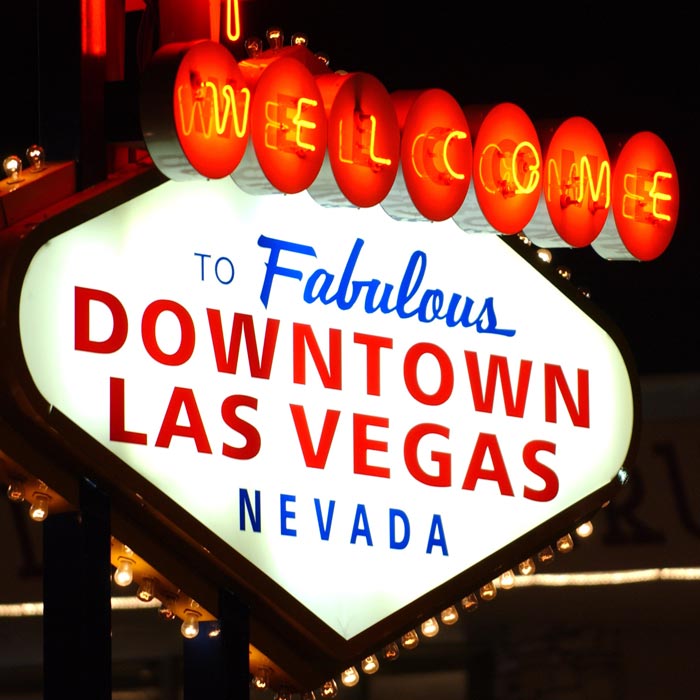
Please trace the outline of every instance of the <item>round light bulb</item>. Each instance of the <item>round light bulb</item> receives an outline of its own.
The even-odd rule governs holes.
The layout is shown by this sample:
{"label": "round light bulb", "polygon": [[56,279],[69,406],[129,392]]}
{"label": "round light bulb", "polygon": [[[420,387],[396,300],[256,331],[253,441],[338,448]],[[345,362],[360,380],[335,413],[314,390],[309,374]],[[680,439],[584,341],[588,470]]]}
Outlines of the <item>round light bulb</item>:
{"label": "round light bulb", "polygon": [[573,550],[574,544],[573,538],[568,533],[557,540],[556,545],[558,551],[563,553],[567,553]]}
{"label": "round light bulb", "polygon": [[262,41],[259,37],[253,36],[246,39],[244,43],[244,47],[246,51],[249,58],[255,58],[261,54],[263,50]]}
{"label": "round light bulb", "polygon": [[37,522],[44,521],[48,515],[50,497],[45,493],[35,493],[32,500],[29,510],[29,515],[31,519]]}
{"label": "round light bulb", "polygon": [[291,42],[290,42],[292,46],[308,46],[308,38],[305,34],[301,33],[294,33],[291,38]]}
{"label": "round light bulb", "polygon": [[423,622],[421,625],[421,631],[424,636],[430,638],[434,637],[438,634],[439,630],[439,625],[435,617],[431,617]]}
{"label": "round light bulb", "polygon": [[43,148],[39,145],[33,144],[26,150],[26,157],[32,172],[39,172],[45,168],[45,153]]}
{"label": "round light bulb", "polygon": [[492,600],[496,597],[497,593],[497,589],[493,582],[489,582],[481,587],[479,593],[482,600],[488,601]]}
{"label": "round light bulb", "polygon": [[155,586],[153,578],[144,578],[139,587],[136,594],[136,597],[143,602],[149,602],[154,599],[155,593]]}
{"label": "round light bulb", "polygon": [[187,639],[194,639],[199,633],[199,613],[191,610],[186,610],[183,622],[181,626],[181,635]]}
{"label": "round light bulb", "polygon": [[21,175],[22,171],[22,161],[20,157],[15,155],[10,155],[3,160],[3,167],[7,180],[7,184],[12,185],[22,181]]}
{"label": "round light bulb", "polygon": [[450,625],[454,624],[458,621],[459,615],[457,610],[455,606],[451,606],[446,609],[442,611],[440,616],[441,622],[446,625]]}
{"label": "round light bulb", "polygon": [[344,686],[349,687],[354,687],[359,681],[359,674],[357,670],[353,665],[343,671],[341,674],[341,682]]}
{"label": "round light bulb", "polygon": [[400,641],[402,647],[406,649],[412,649],[418,646],[420,640],[418,635],[415,630],[411,630],[403,635],[402,636]]}
{"label": "round light bulb", "polygon": [[292,691],[285,687],[281,687],[274,696],[274,700],[292,700]]}
{"label": "round light bulb", "polygon": [[552,254],[550,250],[542,248],[537,250],[537,255],[539,259],[546,263],[551,263],[552,259]]}
{"label": "round light bulb", "polygon": [[338,694],[338,689],[336,681],[332,679],[325,682],[321,688],[320,691],[321,698],[335,698]]}
{"label": "round light bulb", "polygon": [[10,501],[16,502],[20,502],[24,500],[25,496],[25,491],[23,482],[19,481],[11,481],[8,487],[7,492],[7,496]]}
{"label": "round light bulb", "polygon": [[591,535],[593,531],[593,527],[592,522],[588,521],[583,523],[576,528],[576,534],[580,537],[585,538]]}
{"label": "round light bulb", "polygon": [[279,27],[273,27],[268,29],[266,33],[266,37],[270,48],[274,50],[282,48],[284,40],[284,33]]}
{"label": "round light bulb", "polygon": [[119,557],[118,564],[113,576],[114,583],[119,586],[124,587],[129,586],[133,580],[133,561],[125,557]]}
{"label": "round light bulb", "polygon": [[361,667],[362,671],[366,674],[371,675],[377,672],[379,668],[379,663],[376,655],[372,654],[364,659],[361,663]]}
{"label": "round light bulb", "polygon": [[520,574],[526,576],[534,574],[536,568],[534,560],[532,558],[528,558],[520,563],[518,566],[518,570]]}
{"label": "round light bulb", "polygon": [[221,635],[221,624],[217,621],[213,621],[210,625],[208,629],[207,635],[211,638],[215,638]]}
{"label": "round light bulb", "polygon": [[256,689],[260,690],[264,690],[268,688],[270,684],[271,678],[271,669],[268,667],[260,667],[257,671],[253,676],[252,681],[252,686]]}
{"label": "round light bulb", "polygon": [[158,610],[159,615],[165,620],[171,620],[175,618],[175,614],[170,606],[165,603],[163,603]]}
{"label": "round light bulb", "polygon": [[555,555],[554,556],[554,551],[552,547],[548,545],[538,553],[538,560],[543,563],[547,563],[553,560]]}
{"label": "round light bulb", "polygon": [[461,604],[463,609],[468,612],[474,612],[478,607],[478,599],[475,593],[471,593],[463,598],[462,599]]}
{"label": "round light bulb", "polygon": [[512,570],[507,570],[501,574],[499,579],[500,587],[507,590],[512,588],[515,584],[515,578],[514,574]]}
{"label": "round light bulb", "polygon": [[306,691],[301,693],[300,698],[300,700],[316,700],[316,696],[313,690],[309,690],[311,691]]}
{"label": "round light bulb", "polygon": [[400,654],[400,650],[398,644],[395,642],[391,642],[384,647],[382,651],[382,658],[388,661],[392,661],[397,659]]}

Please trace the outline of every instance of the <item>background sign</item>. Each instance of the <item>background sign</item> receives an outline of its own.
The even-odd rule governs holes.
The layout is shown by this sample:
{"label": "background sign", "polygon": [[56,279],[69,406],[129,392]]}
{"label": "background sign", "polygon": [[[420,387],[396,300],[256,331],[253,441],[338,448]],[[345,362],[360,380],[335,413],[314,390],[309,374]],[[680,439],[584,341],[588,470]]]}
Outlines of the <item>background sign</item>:
{"label": "background sign", "polygon": [[[494,236],[468,236],[452,222],[397,222],[379,208],[353,209],[319,207],[307,194],[250,196],[227,178],[206,182],[167,182],[110,204],[77,224],[51,231],[47,244],[25,251],[18,304],[21,353],[32,381],[20,389],[42,407],[48,423],[63,417],[105,449],[111,460],[97,467],[111,484],[134,483],[139,500],[176,526],[196,532],[222,568],[236,569],[236,587],[269,588],[265,608],[251,611],[265,619],[280,611],[280,638],[294,640],[299,625],[315,631],[305,639],[316,655],[333,655],[334,671],[516,564],[526,550],[547,544],[598,508],[622,480],[636,434],[636,389],[624,345],[595,307],[555,275],[543,274],[509,242]],[[283,611],[289,599],[297,616]]]}

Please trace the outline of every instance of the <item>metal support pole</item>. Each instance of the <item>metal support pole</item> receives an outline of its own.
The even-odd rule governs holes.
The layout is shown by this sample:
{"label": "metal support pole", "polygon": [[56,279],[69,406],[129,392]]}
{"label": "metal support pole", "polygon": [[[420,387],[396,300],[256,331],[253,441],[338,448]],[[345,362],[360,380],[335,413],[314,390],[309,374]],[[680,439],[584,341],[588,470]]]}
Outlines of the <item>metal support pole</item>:
{"label": "metal support pole", "polygon": [[249,611],[229,590],[222,590],[219,597],[220,605],[219,617],[220,635],[213,637],[208,635],[215,623],[200,623],[200,634],[193,639],[184,639],[184,700],[244,700],[250,696],[249,655]]}
{"label": "metal support pole", "polygon": [[110,522],[109,498],[88,481],[83,480],[80,485],[80,511],[49,515],[43,526],[43,558],[44,614],[43,618],[44,700],[110,700],[112,695],[111,659]]}

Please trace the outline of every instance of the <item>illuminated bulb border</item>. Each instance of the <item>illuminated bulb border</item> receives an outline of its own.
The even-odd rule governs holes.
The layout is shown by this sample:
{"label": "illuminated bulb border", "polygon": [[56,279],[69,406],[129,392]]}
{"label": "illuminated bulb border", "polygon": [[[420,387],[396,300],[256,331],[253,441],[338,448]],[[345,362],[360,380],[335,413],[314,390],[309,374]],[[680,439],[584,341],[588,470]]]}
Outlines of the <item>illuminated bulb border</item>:
{"label": "illuminated bulb border", "polygon": [[[542,547],[535,556],[523,559],[518,565],[518,576],[512,568],[505,569],[494,579],[483,584],[479,589],[479,594],[472,592],[461,598],[459,605],[449,606],[440,613],[440,620],[446,624],[454,624],[459,617],[458,608],[472,613],[479,607],[479,600],[494,600],[499,589],[507,590],[523,586],[606,585],[618,583],[633,583],[645,581],[666,580],[700,580],[700,568],[683,570],[678,579],[666,573],[670,570],[649,570],[630,576],[601,573],[583,574],[535,574],[535,562],[548,563],[555,557],[555,550],[567,552],[574,548],[574,540],[569,532],[556,539],[556,548],[549,545]],[[400,646],[409,651],[417,647],[420,641],[420,635],[413,628],[400,637]],[[436,617],[426,618],[419,628],[425,637],[434,637],[439,633],[440,625]],[[341,684],[352,688],[359,683],[360,677],[356,667],[352,666],[345,670],[340,677]],[[362,661],[361,668],[367,674],[372,674],[379,670],[379,663],[370,671],[366,671],[363,665],[369,658],[386,659],[385,652],[390,647],[395,647],[397,652],[390,660],[398,657],[399,643],[394,642],[384,646],[379,655],[372,655]],[[589,520],[576,527],[576,534],[581,530],[584,534],[579,536],[586,537],[592,533],[593,527]],[[335,697],[337,693],[324,695],[323,689],[332,681],[328,681],[319,691],[322,698]],[[524,574],[521,568],[527,561],[531,562],[532,569]],[[455,612],[454,619],[448,614],[449,623],[442,618],[453,608]],[[313,690],[301,695],[311,700]],[[563,550],[558,547],[560,542],[566,542],[567,546]]]}
{"label": "illuminated bulb border", "polygon": [[118,564],[113,575],[113,579],[115,584],[122,587],[128,587],[133,581],[133,569],[134,561],[128,557],[120,556],[118,559]]}
{"label": "illuminated bulb border", "polygon": [[[458,604],[444,609],[440,614],[440,620],[445,624],[454,624],[459,618],[459,609],[471,612],[478,608],[480,599],[493,600],[498,589],[508,589],[515,586],[504,582],[504,576],[510,573],[518,587],[543,586],[551,587],[613,585],[659,581],[690,580],[700,580],[700,568],[678,569],[655,569],[620,572],[596,572],[576,574],[534,574],[524,574],[519,568],[526,559],[518,567],[519,575],[515,575],[512,569],[505,570],[499,576],[483,585],[479,591],[486,589],[494,592],[485,598],[473,592],[463,597]],[[415,630],[410,630],[395,642],[385,645],[379,655],[371,654],[362,661],[360,667],[365,674],[371,675],[380,669],[380,659],[390,661],[399,657],[401,647],[410,651],[418,645],[421,638]],[[112,609],[134,609],[149,607],[161,608],[169,606],[158,599],[155,592],[148,600],[141,598],[118,597],[112,599]],[[0,617],[16,617],[43,615],[43,603],[25,603],[12,605],[0,605]],[[539,550],[533,561],[552,560],[556,551],[572,551],[574,544],[571,534],[567,533],[556,540],[556,548],[548,545]],[[338,684],[331,678],[318,689],[318,696],[312,691],[306,691],[300,695],[301,700],[313,700],[317,697],[324,698],[335,698],[338,693]],[[437,618],[428,618],[421,625],[422,636],[431,637],[437,635],[441,627]],[[193,618],[198,622],[201,615],[198,604],[190,598],[182,628]],[[577,526],[575,534],[582,538],[588,537],[594,529],[589,520]],[[356,668],[352,666],[351,683],[341,680],[344,685],[355,686],[361,677]],[[251,683],[251,687],[260,690],[270,687],[269,682],[263,686]],[[118,561],[126,560],[133,566],[133,560],[128,556],[119,556]],[[149,578],[144,578],[139,589],[148,588]],[[126,555],[133,554],[132,550],[124,544],[123,550]],[[456,613],[443,618],[452,608]],[[563,542],[567,543],[563,550],[559,544]],[[373,658],[373,664],[366,663]],[[49,497],[47,493],[40,494]]]}
{"label": "illuminated bulb border", "polygon": [[181,635],[187,639],[193,639],[199,635],[199,620],[202,614],[196,610],[188,609],[184,613],[184,619],[181,626]]}
{"label": "illuminated bulb border", "polygon": [[25,485],[23,481],[19,480],[11,480],[7,488],[7,496],[10,501],[15,502],[21,502],[25,500]]}
{"label": "illuminated bulb border", "polygon": [[40,491],[33,494],[30,504],[29,515],[32,520],[36,522],[43,522],[48,517],[51,498],[46,492]]}
{"label": "illuminated bulb border", "polygon": [[155,583],[153,579],[149,577],[144,577],[137,591],[136,596],[141,602],[150,602],[155,596]]}
{"label": "illuminated bulb border", "polygon": [[361,663],[361,669],[365,674],[370,675],[376,673],[379,669],[380,665],[377,657],[375,654],[371,654],[371,655],[365,658]]}

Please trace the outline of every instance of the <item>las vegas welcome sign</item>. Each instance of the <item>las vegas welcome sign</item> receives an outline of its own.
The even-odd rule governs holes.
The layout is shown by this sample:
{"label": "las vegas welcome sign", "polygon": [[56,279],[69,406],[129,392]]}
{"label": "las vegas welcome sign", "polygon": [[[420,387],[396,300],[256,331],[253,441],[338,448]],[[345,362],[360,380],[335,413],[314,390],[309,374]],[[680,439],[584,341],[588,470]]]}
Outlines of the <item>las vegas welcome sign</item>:
{"label": "las vegas welcome sign", "polygon": [[453,221],[396,221],[379,207],[322,207],[306,193],[250,195],[229,178],[176,183],[150,174],[145,185],[113,193],[66,219],[39,225],[13,273],[18,283],[18,335],[29,381],[21,391],[50,406],[47,422],[60,415],[109,456],[96,467],[109,484],[137,483],[140,499],[171,523],[196,523],[198,537],[246,600],[251,588],[267,608],[251,607],[252,619],[277,620],[277,639],[298,640],[301,625],[305,644],[334,670],[385,642],[517,563],[594,512],[619,487],[635,442],[638,392],[624,340],[595,305],[515,238],[465,233]]}

